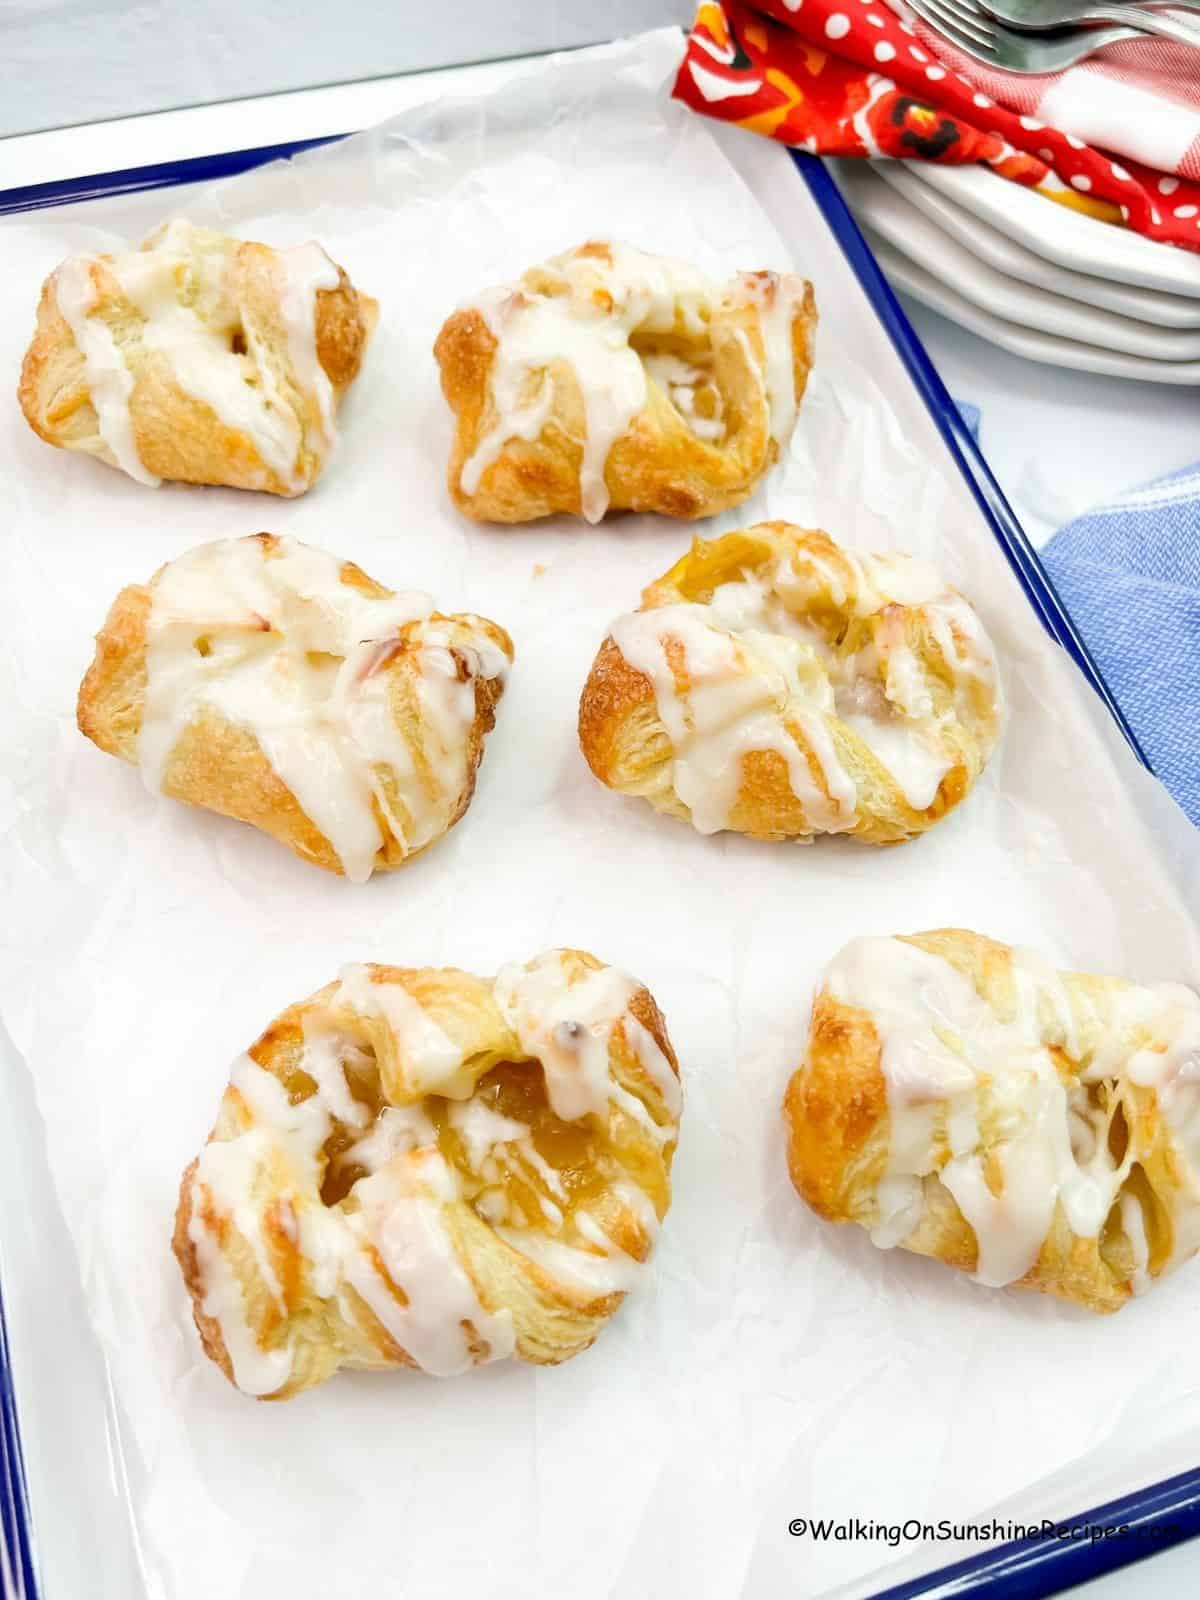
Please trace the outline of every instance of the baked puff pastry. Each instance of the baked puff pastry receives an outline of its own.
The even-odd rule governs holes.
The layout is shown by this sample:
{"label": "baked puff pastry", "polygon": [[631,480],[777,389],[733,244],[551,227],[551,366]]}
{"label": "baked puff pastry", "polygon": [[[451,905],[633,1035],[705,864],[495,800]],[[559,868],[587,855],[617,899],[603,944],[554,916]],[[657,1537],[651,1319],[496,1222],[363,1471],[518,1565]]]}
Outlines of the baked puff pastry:
{"label": "baked puff pastry", "polygon": [[240,240],[177,220],[157,230],[136,251],[69,258],[44,282],[34,338],[24,358],[18,395],[27,422],[47,443],[93,456],[152,486],[165,479],[261,490],[284,496],[301,495],[317,481],[336,442],[335,409],[358,372],[377,314],[377,303],[356,291],[343,271],[315,242],[284,251]]}
{"label": "baked puff pastry", "polygon": [[416,1367],[439,1377],[511,1355],[538,1364],[558,1364],[587,1348],[641,1275],[670,1198],[669,1177],[681,1110],[678,1071],[661,1014],[644,986],[582,951],[555,950],[486,980],[458,970],[347,966],[337,982],[284,1012],[234,1066],[210,1140],[183,1178],[173,1239],[205,1350],[243,1393],[280,1400],[322,1382],[339,1368]]}
{"label": "baked puff pastry", "polygon": [[695,543],[689,553],[644,592],[641,610],[618,618],[598,652],[582,694],[578,723],[581,748],[594,774],[609,787],[647,799],[658,811],[690,821],[702,834],[727,829],[766,839],[806,838],[818,833],[848,833],[875,845],[903,841],[927,829],[964,798],[995,746],[1002,720],[1001,693],[990,642],[971,606],[924,565],[902,554],[862,555],[840,548],[824,533],[775,522]]}
{"label": "baked puff pastry", "polygon": [[403,864],[443,835],[465,812],[514,650],[501,627],[477,615],[441,615],[423,593],[390,591],[353,564],[293,540],[265,533],[198,547],[162,567],[150,582],[120,592],[97,638],[95,658],[78,692],[78,727],[101,749],[140,767],[147,787],[254,825],[315,864],[358,882]]}
{"label": "baked puff pastry", "polygon": [[810,283],[797,277],[767,272],[742,273],[723,289],[689,266],[610,241],[592,241],[527,271],[521,280],[486,291],[447,319],[435,344],[443,389],[457,422],[449,470],[449,491],[462,512],[479,520],[516,524],[563,511],[597,522],[610,510],[652,511],[679,518],[705,517],[744,501],[788,444],[809,373],[817,317]]}
{"label": "baked puff pastry", "polygon": [[961,930],[944,930],[905,937],[854,939],[826,971],[814,1003],[806,1059],[789,1083],[784,1106],[792,1181],[807,1203],[828,1220],[858,1222],[883,1248],[897,1245],[963,1269],[988,1286],[1014,1284],[1051,1293],[1099,1312],[1114,1312],[1200,1246],[1200,995],[1175,984],[1141,987],[1119,979],[1058,970],[1034,954]]}

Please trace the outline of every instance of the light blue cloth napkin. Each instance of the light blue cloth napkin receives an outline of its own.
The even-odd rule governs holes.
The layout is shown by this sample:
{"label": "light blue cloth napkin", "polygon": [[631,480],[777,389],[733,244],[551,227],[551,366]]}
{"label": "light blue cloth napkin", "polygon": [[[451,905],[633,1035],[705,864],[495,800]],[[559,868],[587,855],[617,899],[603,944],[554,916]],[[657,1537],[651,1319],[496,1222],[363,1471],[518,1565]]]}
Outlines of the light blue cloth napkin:
{"label": "light blue cloth napkin", "polygon": [[1193,822],[1200,826],[1200,468],[1199,464],[1140,488],[1067,524],[1043,547],[1042,556],[1058,592],[1155,771]]}

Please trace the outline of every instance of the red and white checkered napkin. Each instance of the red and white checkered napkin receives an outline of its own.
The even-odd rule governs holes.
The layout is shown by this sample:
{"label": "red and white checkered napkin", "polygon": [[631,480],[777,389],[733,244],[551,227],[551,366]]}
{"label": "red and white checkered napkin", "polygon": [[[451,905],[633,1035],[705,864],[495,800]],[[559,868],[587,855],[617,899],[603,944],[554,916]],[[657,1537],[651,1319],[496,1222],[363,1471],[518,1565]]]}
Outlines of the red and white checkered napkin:
{"label": "red and white checkered napkin", "polygon": [[[1159,191],[1167,197],[1179,186],[1170,184],[1171,175],[1200,181],[1200,50],[1152,36],[1111,46],[1059,75],[1018,76],[989,69],[946,44],[918,21],[917,29],[945,63],[966,74],[999,103],[1092,145],[1128,157],[1165,175]],[[1177,13],[1192,24],[1200,36],[1200,13]]]}

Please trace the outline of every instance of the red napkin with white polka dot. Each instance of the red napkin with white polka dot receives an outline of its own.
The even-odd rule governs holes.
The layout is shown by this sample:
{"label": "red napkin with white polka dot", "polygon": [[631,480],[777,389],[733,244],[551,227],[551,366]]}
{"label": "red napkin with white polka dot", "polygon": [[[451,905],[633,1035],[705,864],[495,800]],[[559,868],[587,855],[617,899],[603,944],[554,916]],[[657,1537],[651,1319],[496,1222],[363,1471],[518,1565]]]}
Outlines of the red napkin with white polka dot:
{"label": "red napkin with white polka dot", "polygon": [[947,164],[978,162],[1057,201],[1168,244],[1200,252],[1200,52],[1150,37],[1109,47],[1081,64],[1053,77],[1025,77],[994,71],[960,53],[905,10],[901,0],[705,0],[697,14],[673,93],[697,110],[820,154],[924,159]]}

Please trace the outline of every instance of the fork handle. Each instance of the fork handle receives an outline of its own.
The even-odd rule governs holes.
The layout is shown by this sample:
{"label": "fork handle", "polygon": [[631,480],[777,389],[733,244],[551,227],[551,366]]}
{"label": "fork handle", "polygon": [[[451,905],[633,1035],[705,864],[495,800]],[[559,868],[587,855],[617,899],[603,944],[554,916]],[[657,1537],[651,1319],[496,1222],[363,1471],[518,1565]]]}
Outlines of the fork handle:
{"label": "fork handle", "polygon": [[1118,22],[1144,33],[1158,35],[1200,50],[1200,25],[1194,26],[1146,7],[1137,5],[1116,3],[1098,3],[1089,6],[1086,20]]}

